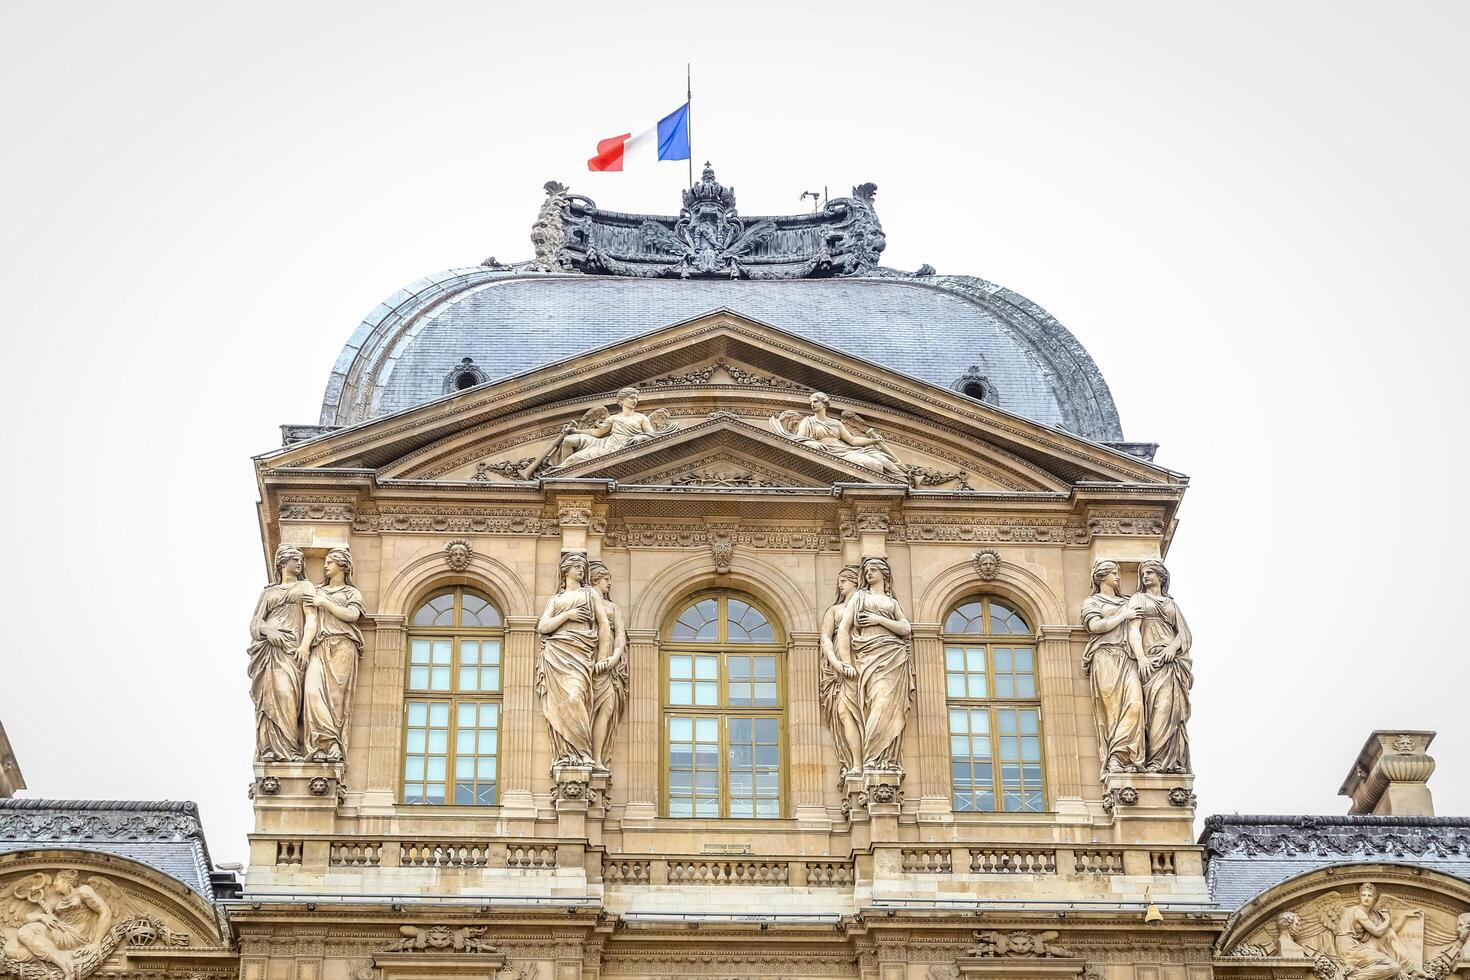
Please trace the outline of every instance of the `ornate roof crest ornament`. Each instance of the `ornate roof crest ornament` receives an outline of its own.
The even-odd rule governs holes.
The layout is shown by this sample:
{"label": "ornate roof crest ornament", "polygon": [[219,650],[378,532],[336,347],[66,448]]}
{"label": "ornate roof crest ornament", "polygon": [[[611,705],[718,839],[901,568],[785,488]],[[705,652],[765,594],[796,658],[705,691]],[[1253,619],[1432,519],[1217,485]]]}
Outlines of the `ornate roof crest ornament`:
{"label": "ornate roof crest ornament", "polygon": [[531,234],[538,253],[530,268],[556,272],[567,271],[646,278],[688,278],[801,279],[874,274],[887,241],[873,206],[877,185],[868,182],[854,187],[852,196],[830,200],[814,213],[744,219],[737,212],[735,190],[720,183],[707,162],[700,180],[682,193],[682,211],[676,216],[640,215],[600,210],[590,198],[568,193],[566,186],[550,181],[547,197]]}

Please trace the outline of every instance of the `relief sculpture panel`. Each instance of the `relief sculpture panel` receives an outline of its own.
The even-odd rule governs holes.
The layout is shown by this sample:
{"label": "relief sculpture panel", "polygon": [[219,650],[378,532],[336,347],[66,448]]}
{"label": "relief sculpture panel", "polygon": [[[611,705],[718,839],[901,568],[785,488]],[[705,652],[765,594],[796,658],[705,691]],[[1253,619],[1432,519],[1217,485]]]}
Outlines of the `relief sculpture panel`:
{"label": "relief sculpture panel", "polygon": [[28,980],[85,980],[121,947],[188,946],[189,935],[173,929],[114,882],[103,876],[91,875],[84,880],[78,870],[66,869],[53,873],[35,872],[0,884],[0,974]]}
{"label": "relief sculpture panel", "polygon": [[1263,957],[1304,958],[1313,961],[1315,975],[1323,980],[1351,977],[1355,980],[1385,980],[1445,977],[1455,968],[1470,941],[1470,912],[1454,914],[1404,896],[1380,891],[1376,884],[1364,881],[1353,891],[1329,890],[1274,915],[1270,921],[1227,951],[1229,957]]}

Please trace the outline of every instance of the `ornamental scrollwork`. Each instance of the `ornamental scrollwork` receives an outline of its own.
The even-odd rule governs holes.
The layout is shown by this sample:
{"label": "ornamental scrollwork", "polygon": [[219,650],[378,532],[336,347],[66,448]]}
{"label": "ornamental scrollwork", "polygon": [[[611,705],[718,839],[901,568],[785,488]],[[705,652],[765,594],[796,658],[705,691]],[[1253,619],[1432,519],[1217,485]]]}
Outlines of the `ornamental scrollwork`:
{"label": "ornamental scrollwork", "polygon": [[964,952],[966,957],[984,958],[1005,957],[1075,957],[1074,952],[1056,942],[1060,934],[1054,930],[1030,932],[1020,931],[1005,932],[994,930],[980,930],[975,933],[976,943]]}
{"label": "ornamental scrollwork", "polygon": [[400,927],[400,934],[404,937],[385,946],[385,952],[497,953],[501,951],[484,938],[487,928],[482,926],[451,927],[446,925],[428,926],[424,927],[408,925]]}

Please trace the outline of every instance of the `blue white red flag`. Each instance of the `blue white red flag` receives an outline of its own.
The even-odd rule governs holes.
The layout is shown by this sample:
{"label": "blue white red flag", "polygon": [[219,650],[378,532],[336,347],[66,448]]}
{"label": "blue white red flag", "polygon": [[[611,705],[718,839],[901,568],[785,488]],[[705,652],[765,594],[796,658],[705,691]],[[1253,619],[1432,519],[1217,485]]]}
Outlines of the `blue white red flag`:
{"label": "blue white red flag", "polygon": [[588,160],[588,170],[603,172],[619,172],[624,170],[625,159],[639,160],[646,154],[640,151],[656,149],[656,160],[689,161],[691,154],[689,132],[689,103],[687,102],[658,121],[656,125],[637,134],[627,133],[599,141],[596,155]]}

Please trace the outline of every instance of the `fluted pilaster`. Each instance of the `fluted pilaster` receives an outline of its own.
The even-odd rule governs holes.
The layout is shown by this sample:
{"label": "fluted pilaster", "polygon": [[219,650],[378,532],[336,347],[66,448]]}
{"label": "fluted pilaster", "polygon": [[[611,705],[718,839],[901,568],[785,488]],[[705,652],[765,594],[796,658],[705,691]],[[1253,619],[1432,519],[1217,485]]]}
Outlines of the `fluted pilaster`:
{"label": "fluted pilaster", "polygon": [[[369,647],[364,655],[366,662],[372,665],[370,689],[359,694],[359,707],[365,708],[368,716],[366,730],[367,764],[362,789],[375,792],[381,798],[386,794],[386,801],[396,800],[398,791],[406,646],[405,630],[406,620],[403,616],[379,615],[374,618],[374,629],[364,637]],[[349,744],[349,770],[354,748]],[[349,783],[357,783],[356,779],[349,775]]]}
{"label": "fluted pilaster", "polygon": [[1079,730],[1083,728],[1078,715],[1077,676],[1080,672],[1080,660],[1074,665],[1071,639],[1072,627],[1068,626],[1042,627],[1038,652],[1039,682],[1045,743],[1044,750],[1047,780],[1053,809],[1058,798],[1083,796],[1079,758],[1083,747],[1079,740]]}
{"label": "fluted pilaster", "polygon": [[535,617],[508,617],[504,660],[503,709],[501,743],[504,748],[501,799],[514,794],[527,803],[536,785],[533,763],[538,714],[534,693],[534,674],[538,643]]}
{"label": "fluted pilaster", "polygon": [[943,648],[938,624],[915,624],[913,630],[913,653],[916,671],[917,703],[909,721],[911,739],[919,754],[919,794],[921,798],[921,813],[931,818],[947,815],[951,809],[951,792],[948,774],[948,739]]}
{"label": "fluted pilaster", "polygon": [[823,782],[830,771],[832,780],[836,778],[836,763],[825,756],[817,688],[818,636],[814,633],[794,633],[789,651],[787,669],[787,691],[791,808],[823,807]]}
{"label": "fluted pilaster", "polygon": [[660,741],[659,720],[659,651],[656,630],[629,630],[628,647],[630,678],[629,704],[625,723],[628,730],[629,758],[627,817],[633,819],[650,819],[656,815],[658,806],[660,761],[658,757]]}

